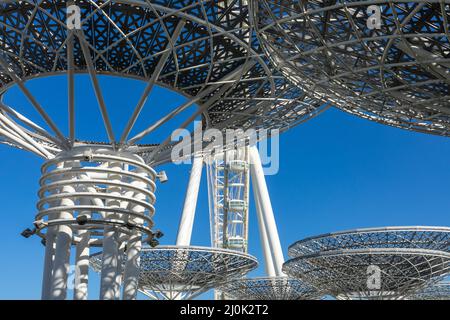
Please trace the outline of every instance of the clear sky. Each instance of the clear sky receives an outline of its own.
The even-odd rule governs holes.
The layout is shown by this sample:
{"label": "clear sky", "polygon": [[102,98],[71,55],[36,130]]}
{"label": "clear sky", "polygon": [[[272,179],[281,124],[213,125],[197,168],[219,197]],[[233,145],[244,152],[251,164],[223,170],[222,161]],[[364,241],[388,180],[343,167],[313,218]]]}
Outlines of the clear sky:
{"label": "clear sky", "polygon": [[[374,123],[331,109],[318,117],[280,136],[280,170],[277,175],[266,177],[282,243],[285,253],[288,245],[304,237],[328,232],[365,227],[411,225],[450,226],[450,139],[406,131]],[[1,164],[0,175],[0,240],[3,246],[0,268],[0,299],[40,299],[40,294],[44,248],[37,237],[26,239],[19,235],[25,228],[30,227],[34,219],[41,159],[25,152],[0,145]],[[162,244],[174,244],[190,168],[186,165],[164,165],[170,182],[158,186],[155,221],[157,227],[165,233]],[[131,108],[136,104],[143,87],[142,83],[134,81],[102,78],[102,85],[108,98],[106,99],[115,127],[122,128]],[[106,140],[93,92],[88,85],[87,77],[79,77],[77,108],[78,137],[91,140]],[[65,131],[66,97],[65,78],[34,80],[28,86]],[[184,98],[158,87],[152,94],[137,129],[183,102]],[[210,246],[208,204],[206,178],[204,174],[200,192],[192,244],[202,246]],[[253,202],[251,203],[250,222],[250,253],[262,260]],[[6,96],[6,102],[32,118],[37,119],[18,90],[14,89]],[[92,273],[91,298],[98,298],[98,277]],[[176,121],[173,128],[167,128],[143,142],[155,142],[176,127]],[[263,265],[252,275],[263,275]]]}

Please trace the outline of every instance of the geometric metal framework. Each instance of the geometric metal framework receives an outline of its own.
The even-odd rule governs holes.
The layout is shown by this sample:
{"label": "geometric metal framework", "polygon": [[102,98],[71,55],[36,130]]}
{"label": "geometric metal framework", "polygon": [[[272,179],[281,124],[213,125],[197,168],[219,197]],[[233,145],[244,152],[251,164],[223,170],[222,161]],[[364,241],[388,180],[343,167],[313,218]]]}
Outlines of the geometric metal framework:
{"label": "geometric metal framework", "polygon": [[[413,293],[438,281],[450,273],[450,228],[444,227],[388,227],[380,228],[360,229],[333,233],[312,237],[299,241],[289,247],[289,255],[293,258],[284,264],[283,271],[312,285],[318,289],[341,299],[402,299]],[[379,280],[376,287],[370,286],[369,281],[376,272]]]}
{"label": "geometric metal framework", "polygon": [[[250,20],[247,2],[204,0],[189,1],[155,0],[87,0],[57,1],[14,0],[0,2],[0,142],[29,151],[53,162],[41,179],[41,185],[49,189],[40,195],[39,212],[35,231],[43,236],[41,229],[50,226],[54,231],[48,239],[46,233],[46,261],[44,272],[43,298],[66,299],[71,245],[76,246],[75,265],[83,266],[76,276],[87,283],[86,257],[91,243],[101,247],[104,254],[100,295],[100,299],[120,299],[119,288],[123,285],[123,299],[134,299],[136,291],[135,285],[139,264],[138,258],[143,234],[153,237],[151,233],[156,175],[152,167],[170,161],[173,148],[183,142],[171,142],[171,134],[160,140],[154,132],[175,123],[178,128],[187,128],[197,120],[202,119],[201,129],[214,128],[222,131],[229,128],[275,129],[286,130],[316,115],[328,107],[319,100],[308,96],[301,88],[294,86],[272,67],[262,53]],[[130,115],[121,133],[113,128],[107,101],[99,80],[102,75],[139,80],[146,85],[139,100],[121,108]],[[44,106],[29,88],[28,81],[59,75],[67,82],[67,132],[61,131],[61,124],[50,116],[55,106]],[[80,112],[77,108],[77,74],[88,74],[96,99],[90,113],[82,114],[84,118],[99,114],[109,141],[100,141],[96,136],[80,141],[77,121]],[[142,112],[155,86],[160,86],[183,95],[188,100],[180,106],[169,106],[161,118],[142,117]],[[5,97],[12,87],[17,87],[27,99],[33,110],[7,105]],[[117,270],[125,245],[129,253],[122,283]],[[105,227],[101,234],[91,232],[94,225]],[[75,299],[87,299],[87,290],[75,295]],[[146,128],[136,132],[135,125],[139,120]],[[49,97],[53,95],[52,88],[41,88]],[[80,231],[87,241],[78,242]],[[141,143],[146,136],[153,144]],[[113,94],[127,94],[119,89]],[[139,177],[139,167],[145,172]]]}
{"label": "geometric metal framework", "polygon": [[411,248],[435,250],[448,252],[450,249],[450,227],[438,227],[420,226],[400,227],[387,227],[356,229],[347,231],[335,232],[306,238],[296,242],[288,247],[288,255],[293,258],[303,255],[342,249],[387,248]]}
{"label": "geometric metal framework", "polygon": [[[210,220],[212,247],[219,248],[229,249],[244,253],[248,253],[248,224],[250,180],[248,147],[240,147],[213,156],[206,161],[207,166],[208,191],[210,211]],[[218,291],[215,291],[215,300],[224,300],[225,296]]]}
{"label": "geometric metal framework", "polygon": [[446,1],[428,1],[424,0],[406,1],[343,1],[251,0],[252,11],[259,38],[268,56],[280,71],[294,83],[319,97],[348,112],[377,122],[412,130],[441,135],[450,135],[450,40],[449,24],[450,18],[450,4]]}
{"label": "geometric metal framework", "polygon": [[[0,104],[0,134],[3,142],[27,149],[47,158],[61,150],[67,150],[77,142],[75,118],[76,110],[74,87],[74,74],[88,74],[91,79],[110,144],[125,149],[138,145],[140,140],[187,110],[193,111],[181,126],[185,127],[201,116],[205,127],[212,127],[222,130],[226,128],[271,128],[286,129],[308,119],[324,108],[320,101],[307,97],[301,89],[291,85],[272,69],[261,53],[248,17],[247,4],[234,1],[199,0],[195,1],[147,0],[118,0],[106,1],[84,0],[66,2],[62,1],[30,1],[10,1],[0,4],[0,96],[16,84],[44,120],[42,125],[4,104]],[[120,136],[115,135],[97,75],[108,75],[141,80],[148,84],[135,108],[130,108],[130,119]],[[47,108],[41,105],[25,85],[28,80],[61,74],[67,76],[69,97],[68,108],[69,133],[65,135],[49,115]],[[169,109],[166,115],[149,124],[146,130],[130,134],[153,88],[158,85],[179,93],[189,99],[183,105]],[[134,152],[141,152],[149,165],[170,160],[170,140],[155,141],[158,146],[141,146]],[[81,29],[69,29],[66,24],[67,4],[75,4],[80,8]]]}
{"label": "geometric metal framework", "polygon": [[447,281],[442,281],[417,292],[411,296],[408,297],[408,299],[413,300],[450,300],[450,283]]}
{"label": "geometric metal framework", "polygon": [[[162,246],[157,248],[143,248],[141,255],[141,268],[138,287],[140,291],[152,299],[165,300],[189,300],[223,283],[231,278],[240,277],[257,267],[257,262],[255,258],[246,254],[240,253],[234,251],[214,248],[189,247],[171,246]],[[91,265],[98,270],[101,268],[101,255],[98,254],[91,257]]]}
{"label": "geometric metal framework", "polygon": [[[301,256],[290,260],[284,266],[283,271],[293,277],[298,278],[327,293],[339,299],[403,299],[412,293],[428,285],[433,281],[437,281],[450,272],[450,253],[441,251],[414,249],[371,249],[338,250]],[[380,270],[380,285],[376,287],[370,287],[368,283],[370,271],[374,266]]]}
{"label": "geometric metal framework", "polygon": [[211,234],[213,243],[213,247],[220,248],[230,249],[245,253],[248,252],[248,222],[250,178],[248,155],[248,147],[245,147],[228,151],[222,154],[216,156],[210,161],[208,161],[208,188],[210,196],[211,215]]}
{"label": "geometric metal framework", "polygon": [[315,299],[320,297],[320,295],[314,287],[302,281],[285,277],[271,277],[267,278],[257,278],[234,280],[227,283],[220,288],[234,300],[300,300]]}

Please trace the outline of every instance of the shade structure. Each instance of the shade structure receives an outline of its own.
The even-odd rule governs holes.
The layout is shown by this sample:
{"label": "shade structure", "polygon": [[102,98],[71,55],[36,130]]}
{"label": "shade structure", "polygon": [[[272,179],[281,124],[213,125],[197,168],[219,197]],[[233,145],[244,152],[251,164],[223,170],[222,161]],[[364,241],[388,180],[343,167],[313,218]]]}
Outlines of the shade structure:
{"label": "shade structure", "polygon": [[[250,22],[246,2],[219,2],[210,0],[188,1],[115,0],[111,1],[84,0],[74,1],[13,1],[0,3],[0,17],[3,26],[0,41],[0,94],[7,92],[14,84],[20,88],[39,112],[36,118],[17,113],[15,106],[2,106],[1,111],[9,120],[0,119],[4,134],[0,134],[2,142],[31,150],[40,155],[48,157],[77,143],[105,143],[97,140],[81,141],[77,139],[74,117],[77,113],[74,92],[75,74],[89,74],[98,100],[91,111],[101,113],[109,143],[141,154],[149,161],[160,163],[169,160],[171,144],[166,141],[154,141],[155,145],[139,145],[142,139],[168,122],[184,116],[184,127],[201,117],[204,128],[277,129],[285,130],[312,117],[323,109],[323,103],[306,95],[301,89],[291,85],[272,68],[260,49]],[[129,104],[129,121],[118,136],[109,119],[109,111],[98,80],[100,74],[141,80],[147,83],[140,100]],[[68,77],[70,133],[66,134],[59,129],[60,124],[50,117],[48,107],[40,105],[25,84],[28,80],[64,74]],[[161,119],[147,120],[147,129],[140,132],[132,130],[154,86],[163,86],[188,98],[185,104],[169,108]],[[68,27],[71,13],[79,15],[80,28]],[[192,112],[188,117],[186,110]],[[118,90],[117,94],[126,94]]]}
{"label": "shade structure", "polygon": [[285,263],[284,271],[292,277],[298,278],[321,290],[341,299],[404,299],[415,292],[435,283],[447,275],[450,271],[449,259],[450,227],[433,227],[411,226],[409,227],[386,227],[359,229],[325,234],[311,237],[298,241],[290,246],[288,252],[292,259]]}
{"label": "shade structure", "polygon": [[414,300],[450,300],[450,282],[446,281],[442,281],[434,284],[419,291],[409,297],[409,299]]}
{"label": "shade structure", "polygon": [[320,297],[319,292],[313,287],[302,281],[286,277],[266,277],[262,278],[245,278],[233,280],[227,283],[220,288],[229,297],[236,300],[299,300],[314,299]]}
{"label": "shade structure", "polygon": [[385,227],[357,229],[330,233],[306,238],[296,242],[289,247],[288,252],[289,256],[293,258],[303,255],[344,249],[385,248],[425,249],[443,251],[447,252],[450,248],[450,227],[412,226],[399,226],[397,227]]}
{"label": "shade structure", "polygon": [[273,62],[291,81],[348,112],[381,123],[417,131],[448,136],[450,126],[449,87],[450,47],[448,22],[450,18],[448,2],[419,0],[411,1],[343,1],[251,0],[253,16],[260,40]]}
{"label": "shade structure", "polygon": [[[439,251],[415,249],[356,249],[352,250],[339,250],[302,256],[292,259],[285,263],[283,271],[292,277],[298,278],[340,299],[403,299],[412,293],[447,275],[450,271],[450,253]],[[379,270],[379,282],[375,286],[371,286],[372,275],[374,270]]]}
{"label": "shade structure", "polygon": [[[221,134],[227,129],[286,130],[315,116],[327,107],[319,100],[311,97],[282,77],[263,55],[249,18],[247,2],[205,0],[191,1],[151,0],[82,0],[60,1],[9,0],[0,2],[0,143],[26,150],[46,159],[40,181],[38,213],[26,235],[40,234],[45,245],[42,299],[67,299],[69,264],[75,260],[77,280],[83,285],[74,294],[74,299],[88,299],[88,258],[92,247],[101,247],[104,256],[100,284],[100,300],[135,299],[139,254],[143,241],[156,246],[159,233],[152,229],[155,223],[156,183],[168,180],[153,167],[175,160],[171,151],[185,143],[172,138],[175,129],[190,129],[186,136],[194,136],[194,127],[203,133],[210,128]],[[140,96],[119,105],[111,102],[129,94],[123,85],[108,91],[102,85],[102,78],[107,76],[141,81],[144,87]],[[150,110],[155,87],[163,87],[186,98],[178,105],[168,106],[163,110]],[[83,99],[84,111],[79,108],[81,74],[85,75],[92,87],[92,102]],[[67,99],[56,99],[56,90],[42,79],[58,76],[58,85],[67,86]],[[203,137],[189,142],[181,157],[188,158],[211,141],[202,141]],[[28,101],[21,105],[9,105],[8,95],[19,92]],[[118,268],[125,246],[128,250],[123,279],[119,276]],[[81,136],[80,131],[89,122],[88,136]],[[45,96],[54,103],[44,104],[41,96]],[[39,97],[33,88],[33,84],[39,84]]]}
{"label": "shade structure", "polygon": [[[257,267],[257,260],[252,256],[234,251],[222,249],[194,247],[163,246],[156,248],[144,248],[141,253],[141,269],[139,279],[139,287],[140,291],[152,299],[171,300],[192,299],[201,294],[233,278],[243,276],[250,271]],[[101,263],[101,255],[96,255],[91,258],[91,264],[97,271]]]}

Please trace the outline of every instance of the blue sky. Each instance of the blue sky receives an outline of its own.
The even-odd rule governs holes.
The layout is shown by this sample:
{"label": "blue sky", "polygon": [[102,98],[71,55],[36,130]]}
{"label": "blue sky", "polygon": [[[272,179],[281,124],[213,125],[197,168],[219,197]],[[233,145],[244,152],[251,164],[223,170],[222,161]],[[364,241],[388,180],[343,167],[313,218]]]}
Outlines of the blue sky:
{"label": "blue sky", "polygon": [[[449,168],[450,150],[450,139],[406,131],[374,123],[331,109],[320,116],[280,136],[280,172],[276,175],[266,177],[284,251],[290,244],[304,237],[327,232],[366,227],[410,225],[450,226],[450,172]],[[0,240],[3,246],[0,268],[0,299],[38,299],[40,295],[42,267],[44,249],[37,237],[26,239],[20,236],[21,231],[30,225],[34,219],[41,159],[25,152],[0,145],[1,164],[0,177],[0,193],[1,213]],[[169,175],[169,182],[158,186],[155,221],[158,228],[166,233],[161,244],[174,244],[190,168],[186,165],[166,165],[162,167]],[[105,89],[107,103],[115,126],[122,129],[130,109],[135,105],[144,86],[136,81],[102,78],[102,85]],[[106,140],[105,132],[99,124],[100,118],[94,96],[86,77],[79,77],[77,108],[78,112],[78,137],[92,140]],[[65,110],[66,98],[65,79],[54,78],[29,82],[28,86],[62,128],[66,131]],[[186,99],[159,87],[153,93],[136,128],[140,129]],[[206,176],[203,177],[198,204],[192,244],[207,247],[210,243]],[[253,202],[250,214],[250,253],[262,260]],[[6,96],[6,102],[32,118],[37,119],[19,91],[14,89]],[[170,127],[164,129],[143,142],[155,142],[183,122],[181,118]],[[91,299],[98,296],[98,276],[92,274]],[[263,275],[263,265],[253,275]]]}

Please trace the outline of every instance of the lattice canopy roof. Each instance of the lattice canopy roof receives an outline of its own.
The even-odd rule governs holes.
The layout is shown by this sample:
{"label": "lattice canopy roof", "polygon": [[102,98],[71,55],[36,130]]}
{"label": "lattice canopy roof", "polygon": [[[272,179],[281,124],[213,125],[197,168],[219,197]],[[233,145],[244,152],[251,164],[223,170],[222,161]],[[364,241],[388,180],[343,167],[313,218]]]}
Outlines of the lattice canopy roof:
{"label": "lattice canopy roof", "polygon": [[[310,1],[296,0],[251,0],[253,16],[262,43],[268,55],[281,71],[295,83],[346,111],[374,121],[411,130],[442,135],[450,136],[450,34],[449,30],[450,6],[449,1],[430,1],[420,0],[410,1],[314,0]],[[381,14],[377,20],[377,9]]]}
{"label": "lattice canopy roof", "polygon": [[[249,255],[229,250],[213,248],[189,247],[162,246],[155,248],[143,248],[140,259],[141,263],[141,269],[139,281],[139,289],[145,294],[153,299],[191,299],[233,278],[243,276],[247,273],[256,268],[258,264],[256,258]],[[101,255],[96,255],[91,258],[91,265],[97,270],[101,270]]]}
{"label": "lattice canopy roof", "polygon": [[425,288],[412,295],[409,299],[414,300],[450,300],[450,282],[446,281],[441,281],[443,282],[440,282]]}
{"label": "lattice canopy roof", "polygon": [[[388,249],[367,249],[337,250],[305,255],[292,259],[285,263],[283,271],[292,277],[298,278],[321,290],[340,299],[403,299],[417,290],[430,285],[433,281],[437,281],[450,272],[450,253],[446,252],[431,250],[399,248],[390,248]],[[374,286],[370,286],[370,275],[374,275],[372,268],[379,268],[379,282]]]}
{"label": "lattice canopy roof", "polygon": [[315,288],[302,281],[286,277],[270,277],[268,278],[248,278],[233,280],[223,285],[220,289],[235,300],[297,300],[314,299],[321,296]]}
{"label": "lattice canopy roof", "polygon": [[376,228],[360,229],[331,233],[307,238],[299,241],[291,245],[288,252],[289,256],[294,258],[305,255],[343,249],[398,248],[425,249],[450,252],[450,228],[446,227],[385,227],[383,228]]}
{"label": "lattice canopy roof", "polygon": [[[35,119],[25,118],[10,107],[2,105],[0,111],[8,120],[0,119],[1,138],[4,142],[25,148],[41,155],[32,147],[36,144],[43,145],[52,153],[69,148],[77,140],[71,126],[69,135],[62,133],[50,117],[45,107],[40,105],[24,84],[28,80],[53,75],[66,74],[68,78],[69,98],[69,123],[76,112],[70,90],[73,86],[73,74],[85,73],[90,75],[99,105],[101,114],[109,137],[109,144],[122,146],[136,145],[142,138],[196,104],[191,117],[184,122],[186,126],[201,115],[205,126],[222,130],[226,128],[275,128],[284,130],[308,119],[322,110],[323,103],[307,96],[301,89],[293,86],[272,68],[262,53],[250,23],[247,1],[183,0],[80,0],[74,1],[38,0],[18,1],[13,0],[0,3],[0,94],[5,92],[15,84],[23,91],[43,119],[50,132],[34,124]],[[114,135],[100,87],[96,78],[100,74],[138,79],[147,82],[147,87],[120,137]],[[130,137],[130,132],[154,85],[166,87],[187,97],[190,102],[172,110],[163,118],[149,125],[148,129]],[[81,28],[69,29],[66,24],[67,8],[72,3],[80,8]],[[167,141],[151,156],[164,160],[171,145]]]}

